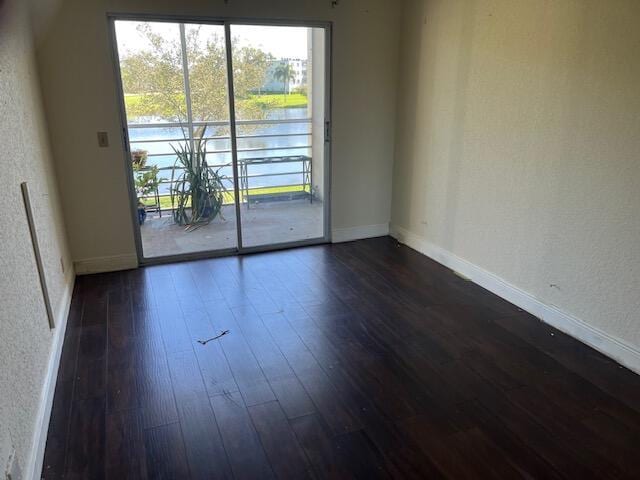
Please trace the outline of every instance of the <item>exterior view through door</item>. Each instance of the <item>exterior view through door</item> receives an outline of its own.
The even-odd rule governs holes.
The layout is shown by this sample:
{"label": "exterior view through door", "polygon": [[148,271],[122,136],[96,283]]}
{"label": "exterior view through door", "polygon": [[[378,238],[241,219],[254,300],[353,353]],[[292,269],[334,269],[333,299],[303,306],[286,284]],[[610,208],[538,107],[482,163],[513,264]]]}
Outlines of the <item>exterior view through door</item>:
{"label": "exterior view through door", "polygon": [[215,252],[229,253],[264,248],[326,241],[328,218],[328,128],[327,33],[324,27],[178,22],[127,18],[113,20],[123,103],[132,207],[141,261]]}

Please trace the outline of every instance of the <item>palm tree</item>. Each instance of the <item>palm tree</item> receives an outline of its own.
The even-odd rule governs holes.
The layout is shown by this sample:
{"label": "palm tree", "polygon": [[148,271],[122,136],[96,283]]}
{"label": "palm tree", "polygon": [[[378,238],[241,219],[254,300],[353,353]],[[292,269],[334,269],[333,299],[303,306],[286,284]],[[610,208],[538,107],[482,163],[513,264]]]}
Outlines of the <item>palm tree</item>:
{"label": "palm tree", "polygon": [[292,66],[287,62],[281,62],[276,68],[274,72],[274,78],[283,82],[283,91],[285,95],[285,99],[288,92],[288,87],[290,81],[295,79],[295,72]]}

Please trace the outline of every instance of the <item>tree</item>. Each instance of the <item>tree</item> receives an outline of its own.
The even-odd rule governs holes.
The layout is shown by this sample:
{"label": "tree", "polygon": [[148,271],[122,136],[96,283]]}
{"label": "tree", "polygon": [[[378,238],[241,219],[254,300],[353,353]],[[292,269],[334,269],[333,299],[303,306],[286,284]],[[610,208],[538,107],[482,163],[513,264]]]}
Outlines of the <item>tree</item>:
{"label": "tree", "polygon": [[[121,62],[121,68],[124,91],[127,96],[127,113],[129,118],[152,117],[171,122],[187,122],[187,111],[185,95],[182,50],[179,38],[175,36],[159,35],[145,22],[136,27],[151,47],[125,55]],[[224,36],[209,33],[199,25],[187,25],[185,35],[192,113],[194,121],[228,121],[227,74]],[[258,49],[248,46],[240,46],[233,41],[233,54],[234,85],[237,117],[241,119],[264,119],[267,113],[256,103],[248,101],[252,92],[260,88],[264,81],[268,65],[273,60],[270,55]]]}
{"label": "tree", "polygon": [[273,74],[275,79],[283,82],[283,92],[286,96],[289,92],[288,86],[290,81],[295,79],[295,72],[292,66],[287,62],[281,62],[275,69]]}

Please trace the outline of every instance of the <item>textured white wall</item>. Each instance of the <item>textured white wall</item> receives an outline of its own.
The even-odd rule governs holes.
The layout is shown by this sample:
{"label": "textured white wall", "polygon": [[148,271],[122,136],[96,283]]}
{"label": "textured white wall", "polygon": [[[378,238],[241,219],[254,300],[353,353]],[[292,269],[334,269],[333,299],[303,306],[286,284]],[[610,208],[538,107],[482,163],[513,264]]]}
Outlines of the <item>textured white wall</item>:
{"label": "textured white wall", "polygon": [[74,279],[69,268],[66,277],[61,271],[60,257],[68,268],[70,263],[57,196],[57,191],[44,123],[29,27],[23,2],[12,1],[0,8],[0,171],[2,175],[2,207],[0,211],[0,375],[0,475],[4,474],[6,463],[13,449],[23,472],[28,461],[38,408],[53,336],[48,326],[19,184],[24,181],[29,183],[32,205],[54,312],[64,311],[65,291]]}
{"label": "textured white wall", "polygon": [[[397,3],[386,0],[348,0],[331,9],[331,0],[232,0],[227,4],[222,0],[191,0],[168,2],[148,0],[60,0],[61,7],[44,30],[38,50],[39,65],[43,79],[43,92],[48,116],[55,160],[59,167],[63,206],[74,260],[135,254],[116,94],[116,88],[107,29],[106,12],[126,12],[323,20],[334,21],[333,106],[333,153],[332,176],[333,228],[341,228],[388,223],[390,218],[392,164],[393,160],[396,83],[400,12]],[[100,130],[109,131],[111,142],[110,148],[97,148],[96,132]]]}
{"label": "textured white wall", "polygon": [[494,274],[538,298],[631,345],[640,346],[640,61],[640,3],[634,0],[559,0],[549,1],[509,0],[410,0],[403,23],[403,48],[393,193],[392,223]]}

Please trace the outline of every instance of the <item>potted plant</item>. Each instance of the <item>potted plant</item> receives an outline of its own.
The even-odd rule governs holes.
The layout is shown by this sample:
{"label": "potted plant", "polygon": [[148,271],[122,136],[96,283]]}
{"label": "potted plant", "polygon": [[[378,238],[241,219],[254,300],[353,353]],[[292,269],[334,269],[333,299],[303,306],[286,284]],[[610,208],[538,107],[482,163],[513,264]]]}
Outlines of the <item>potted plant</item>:
{"label": "potted plant", "polygon": [[132,160],[132,166],[134,173],[134,183],[138,199],[138,203],[137,207],[139,224],[142,225],[146,218],[146,206],[144,202],[144,198],[156,192],[161,180],[158,177],[159,170],[157,166],[146,167],[146,163],[148,156],[147,150],[138,149],[131,152]]}
{"label": "potted plant", "polygon": [[148,151],[141,149],[136,149],[131,151],[132,163],[134,170],[139,170],[145,167],[148,156]]}
{"label": "potted plant", "polygon": [[[215,170],[209,166],[206,159],[206,147],[205,132],[203,131],[200,137],[192,143],[188,142],[178,147],[172,146],[177,157],[171,179],[171,200],[174,207],[173,215],[175,223],[185,226],[189,229],[203,224],[207,224],[217,216],[222,215],[221,211],[226,190],[223,184],[223,177],[220,173],[221,167]],[[176,177],[176,172],[180,172]]]}
{"label": "potted plant", "polygon": [[143,199],[156,192],[162,179],[158,178],[159,169],[156,165],[151,167],[138,171],[135,180],[135,186],[138,197],[138,219],[141,226],[146,218],[146,206],[144,203]]}

